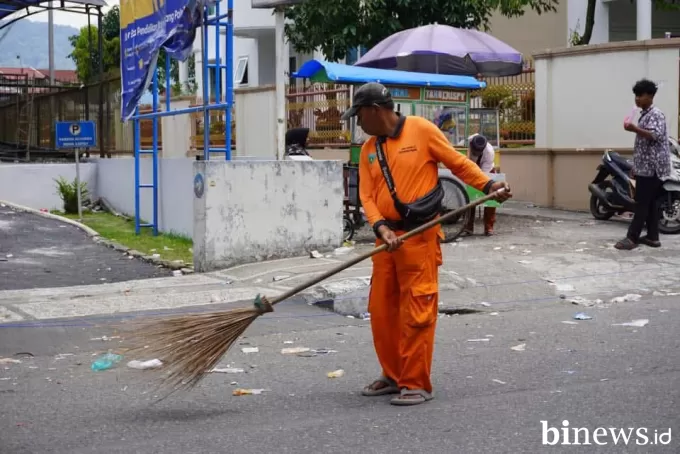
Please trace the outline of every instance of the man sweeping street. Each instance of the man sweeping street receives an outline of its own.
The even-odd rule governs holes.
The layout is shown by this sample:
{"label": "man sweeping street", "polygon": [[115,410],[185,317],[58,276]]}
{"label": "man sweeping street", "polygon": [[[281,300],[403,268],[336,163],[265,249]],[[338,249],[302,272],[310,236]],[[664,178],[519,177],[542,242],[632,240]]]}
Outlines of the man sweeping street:
{"label": "man sweeping street", "polygon": [[421,117],[403,116],[394,111],[394,103],[387,88],[377,83],[368,83],[356,90],[350,108],[342,116],[343,121],[357,115],[358,124],[370,138],[362,146],[359,167],[360,197],[367,218],[377,238],[377,245],[387,244],[389,253],[373,255],[373,270],[369,300],[369,309],[375,349],[382,369],[382,376],[366,387],[361,394],[368,396],[399,394],[390,401],[395,405],[416,405],[433,399],[433,389],[430,377],[436,323],[438,315],[438,267],[443,263],[440,245],[441,227],[434,227],[401,243],[398,236],[438,216],[443,195],[438,176],[438,164],[442,163],[464,182],[487,194],[503,188],[499,202],[512,197],[506,182],[494,182],[472,161],[456,151],[435,124]]}

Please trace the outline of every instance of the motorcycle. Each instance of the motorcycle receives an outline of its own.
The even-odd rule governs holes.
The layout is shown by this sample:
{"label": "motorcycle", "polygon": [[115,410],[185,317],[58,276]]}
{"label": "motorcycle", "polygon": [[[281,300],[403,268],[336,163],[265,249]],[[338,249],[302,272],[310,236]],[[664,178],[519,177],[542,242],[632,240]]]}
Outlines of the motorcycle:
{"label": "motorcycle", "polygon": [[[632,167],[632,162],[624,158],[619,154],[608,150],[603,155],[602,162],[597,168],[597,175],[588,188],[591,194],[590,203],[590,212],[596,220],[607,220],[616,214],[620,215],[627,212],[633,212],[635,208],[634,192],[635,188],[634,180],[630,175]],[[672,169],[671,175],[664,180],[661,193],[658,198],[658,202],[661,213],[659,224],[660,232],[666,234],[680,234],[680,146],[676,138],[670,138],[671,161]]]}

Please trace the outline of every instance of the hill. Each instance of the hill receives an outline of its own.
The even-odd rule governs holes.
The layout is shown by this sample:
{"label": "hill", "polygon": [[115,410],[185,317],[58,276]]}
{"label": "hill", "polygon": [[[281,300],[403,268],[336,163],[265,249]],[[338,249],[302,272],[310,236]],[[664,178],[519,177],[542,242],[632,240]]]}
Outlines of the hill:
{"label": "hill", "polygon": [[[35,68],[48,68],[49,64],[48,43],[48,26],[47,22],[32,21],[28,19],[23,19],[16,22],[7,28],[0,30],[0,67],[10,67],[29,66]],[[54,55],[55,69],[75,69],[75,63],[67,56],[72,52],[68,37],[80,33],[76,27],[54,24]],[[21,57],[19,62],[17,55]]]}

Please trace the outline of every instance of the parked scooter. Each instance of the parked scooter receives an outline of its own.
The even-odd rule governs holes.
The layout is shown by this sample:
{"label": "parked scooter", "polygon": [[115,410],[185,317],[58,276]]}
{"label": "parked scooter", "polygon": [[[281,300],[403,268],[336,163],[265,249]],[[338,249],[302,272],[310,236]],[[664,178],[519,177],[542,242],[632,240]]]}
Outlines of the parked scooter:
{"label": "parked scooter", "polygon": [[[590,206],[591,213],[597,220],[608,220],[615,214],[621,214],[634,211],[635,207],[634,194],[635,186],[630,174],[633,163],[614,151],[605,151],[601,163],[597,168],[598,174],[588,188],[591,193]],[[660,232],[666,234],[680,234],[680,146],[675,138],[670,138],[672,173],[663,183],[663,189],[658,200],[661,212],[659,227]]]}

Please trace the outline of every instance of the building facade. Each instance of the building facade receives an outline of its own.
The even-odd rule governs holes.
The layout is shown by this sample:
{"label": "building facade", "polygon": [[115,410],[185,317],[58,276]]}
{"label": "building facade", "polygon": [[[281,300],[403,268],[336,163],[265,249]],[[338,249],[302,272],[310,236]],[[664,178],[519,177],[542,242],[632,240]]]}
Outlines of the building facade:
{"label": "building facade", "polygon": [[[571,46],[573,35],[584,33],[588,0],[562,0],[558,6],[556,12],[539,15],[529,10],[522,18],[507,18],[496,13],[491,19],[491,29],[490,33],[518,50],[528,57],[545,49]],[[658,38],[663,38],[667,32],[674,36],[680,35],[680,11],[663,11],[655,9],[651,0],[597,0],[595,12],[594,26],[590,44]]]}

